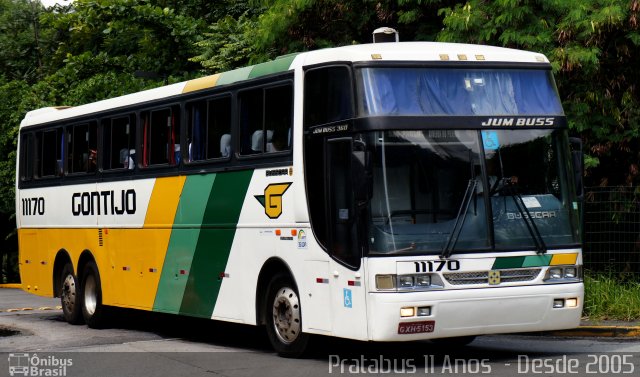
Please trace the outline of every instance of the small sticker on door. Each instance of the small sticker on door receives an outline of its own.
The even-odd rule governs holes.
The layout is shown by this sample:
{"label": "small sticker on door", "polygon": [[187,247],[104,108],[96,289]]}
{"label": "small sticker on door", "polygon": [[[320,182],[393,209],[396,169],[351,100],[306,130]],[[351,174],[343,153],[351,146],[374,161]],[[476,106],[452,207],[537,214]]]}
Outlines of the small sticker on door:
{"label": "small sticker on door", "polygon": [[297,248],[300,249],[306,249],[308,248],[307,243],[307,239],[306,232],[302,229],[298,231],[297,238]]}
{"label": "small sticker on door", "polygon": [[343,289],[344,307],[348,308],[352,308],[352,291],[349,289],[345,288]]}

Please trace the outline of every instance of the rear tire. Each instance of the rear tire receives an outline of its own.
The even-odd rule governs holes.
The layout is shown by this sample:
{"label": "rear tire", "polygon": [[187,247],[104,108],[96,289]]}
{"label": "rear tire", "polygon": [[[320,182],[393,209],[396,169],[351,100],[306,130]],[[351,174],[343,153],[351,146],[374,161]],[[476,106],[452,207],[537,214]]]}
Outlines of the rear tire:
{"label": "rear tire", "polygon": [[69,324],[78,325],[84,323],[81,310],[81,302],[80,285],[77,277],[74,273],[71,263],[64,264],[60,278],[60,297],[64,318]]}
{"label": "rear tire", "polygon": [[302,356],[307,347],[309,339],[309,335],[302,332],[301,306],[297,289],[295,285],[289,277],[282,275],[276,275],[272,279],[267,288],[267,298],[264,312],[266,325],[266,331],[269,339],[273,347],[280,356],[293,358]]}
{"label": "rear tire", "polygon": [[82,315],[86,324],[91,328],[102,328],[105,324],[105,314],[106,310],[102,303],[101,281],[97,266],[92,260],[84,266],[82,277]]}

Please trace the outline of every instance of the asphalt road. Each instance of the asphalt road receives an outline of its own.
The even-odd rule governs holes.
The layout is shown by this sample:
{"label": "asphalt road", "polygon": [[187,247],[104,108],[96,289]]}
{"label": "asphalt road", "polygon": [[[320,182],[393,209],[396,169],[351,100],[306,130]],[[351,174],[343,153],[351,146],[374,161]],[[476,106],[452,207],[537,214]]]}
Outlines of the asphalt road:
{"label": "asphalt road", "polygon": [[311,376],[338,375],[486,375],[497,376],[538,375],[571,375],[575,376],[626,375],[632,376],[640,374],[640,339],[568,338],[528,335],[482,336],[466,347],[446,348],[430,342],[394,343],[369,343],[327,338],[315,338],[314,346],[306,358],[297,360],[280,358],[272,351],[262,330],[253,327],[134,311],[120,310],[109,328],[101,330],[69,325],[63,320],[58,301],[30,295],[15,289],[0,289],[0,376],[13,375],[100,376]]}

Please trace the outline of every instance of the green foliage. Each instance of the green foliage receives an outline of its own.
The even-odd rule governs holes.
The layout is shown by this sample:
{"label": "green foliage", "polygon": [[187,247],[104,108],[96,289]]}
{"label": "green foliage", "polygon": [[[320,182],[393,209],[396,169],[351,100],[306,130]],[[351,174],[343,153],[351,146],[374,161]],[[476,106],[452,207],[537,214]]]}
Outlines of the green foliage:
{"label": "green foliage", "polygon": [[640,320],[640,284],[635,281],[624,281],[619,277],[608,274],[586,274],[584,281],[585,287],[585,298],[583,314],[591,320],[595,321],[602,320],[614,320],[629,321]]}
{"label": "green foliage", "polygon": [[380,26],[398,24],[404,40],[433,40],[441,22],[436,14],[437,6],[443,1],[427,0],[376,1],[371,0],[357,1],[317,0],[264,0],[250,2],[247,10],[239,16],[231,15],[221,19],[211,26],[203,41],[197,44],[201,52],[192,60],[201,63],[205,69],[211,71],[220,71],[252,63],[257,63],[289,53],[329,47],[371,42],[373,30]]}
{"label": "green foliage", "polygon": [[200,48],[201,54],[192,58],[191,61],[201,64],[207,71],[214,72],[226,71],[249,64],[253,55],[253,49],[248,40],[245,36],[250,33],[256,28],[257,22],[255,18],[250,18],[246,12],[236,18],[229,16],[224,17],[209,27],[209,32],[204,34],[206,38],[196,43],[196,46]]}
{"label": "green foliage", "polygon": [[[57,32],[58,38],[58,45],[52,60],[52,74],[62,66],[74,64],[74,59],[96,59],[107,68],[131,73],[135,71],[148,71],[166,75],[182,71],[192,71],[197,67],[189,65],[188,58],[195,55],[194,44],[198,41],[205,25],[195,18],[181,14],[168,7],[163,8],[154,4],[152,0],[75,0],[72,12],[61,14],[50,13],[43,17],[43,23]],[[94,72],[87,72],[88,76]]]}
{"label": "green foliage", "polygon": [[594,0],[590,1],[574,0],[535,1],[531,0],[503,0],[492,2],[472,0],[440,11],[444,18],[445,29],[439,34],[439,40],[488,44],[539,51],[547,55],[552,63],[571,128],[584,139],[589,155],[588,184],[614,185],[619,184],[637,184],[640,178],[638,166],[640,145],[640,107],[637,84],[640,80],[637,67],[640,62],[639,52],[638,15],[640,8],[637,0]]}
{"label": "green foliage", "polygon": [[39,21],[41,14],[46,13],[41,4],[35,1],[21,0],[0,0],[0,48],[0,77],[4,76],[8,80],[18,79],[33,82],[39,78],[44,62],[48,56],[52,35],[50,30],[42,29]]}
{"label": "green foliage", "polygon": [[[198,66],[188,60],[197,53],[195,44],[201,37],[206,25],[198,17],[197,6],[208,2],[173,1],[181,9],[175,9],[161,1],[147,0],[75,0],[72,7],[43,8],[38,1],[16,0],[0,0],[0,42],[3,47],[0,51],[0,116],[3,121],[0,125],[0,148],[5,158],[0,163],[0,261],[14,261],[17,256],[14,210],[15,202],[15,152],[19,124],[28,111],[48,106],[79,105],[150,88],[167,82],[180,81],[193,77]],[[16,280],[15,270],[3,263],[3,279]],[[135,74],[140,71],[156,74],[156,79],[141,79]]]}

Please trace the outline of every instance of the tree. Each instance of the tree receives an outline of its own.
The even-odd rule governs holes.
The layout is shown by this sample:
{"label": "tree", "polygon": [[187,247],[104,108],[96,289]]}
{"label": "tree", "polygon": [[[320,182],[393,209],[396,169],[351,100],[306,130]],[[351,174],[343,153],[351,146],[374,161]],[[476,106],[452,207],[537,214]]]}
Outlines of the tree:
{"label": "tree", "polygon": [[33,82],[40,78],[41,73],[44,62],[47,58],[51,40],[51,34],[46,30],[41,30],[40,17],[43,13],[50,12],[44,9],[39,1],[21,0],[0,0],[0,47],[0,76],[4,76],[6,80],[20,79]]}
{"label": "tree", "polygon": [[372,42],[372,31],[381,26],[392,26],[398,29],[402,40],[434,40],[441,29],[443,16],[438,15],[438,9],[459,3],[451,0],[374,0],[352,1],[324,0],[256,0],[247,2],[248,8],[243,14],[232,14],[210,26],[211,31],[198,45],[200,53],[193,60],[201,63],[207,71],[217,71],[265,61],[285,54],[322,48]]}
{"label": "tree", "polygon": [[[43,8],[38,1],[16,0],[0,0],[0,42],[4,48],[0,52],[0,117],[4,120],[0,126],[0,148],[7,158],[0,162],[0,238],[1,245],[0,265],[4,266],[0,278],[16,279],[17,267],[6,269],[6,260],[16,260],[17,253],[14,220],[15,153],[19,124],[28,111],[48,106],[83,104],[142,90],[160,85],[193,77],[199,66],[187,59],[195,54],[195,44],[204,30],[204,22],[189,15],[195,11],[195,6],[204,2],[175,1],[181,8],[177,11],[154,0],[75,0],[72,7]],[[156,78],[146,79],[135,76],[139,71],[155,74]]]}
{"label": "tree", "polygon": [[607,0],[582,1],[578,0],[535,1],[519,0],[503,0],[492,2],[472,0],[442,10],[445,28],[439,35],[439,40],[488,44],[539,51],[547,55],[552,63],[571,130],[582,137],[587,148],[588,184],[607,185],[638,185],[640,153],[640,108],[638,88],[640,74],[637,68],[640,62],[640,36],[638,28],[639,1]]}

